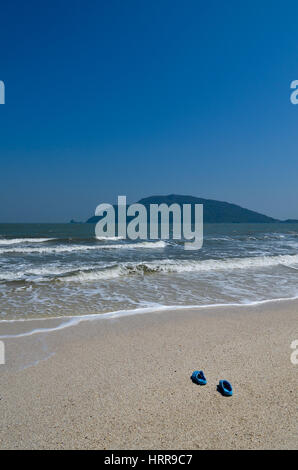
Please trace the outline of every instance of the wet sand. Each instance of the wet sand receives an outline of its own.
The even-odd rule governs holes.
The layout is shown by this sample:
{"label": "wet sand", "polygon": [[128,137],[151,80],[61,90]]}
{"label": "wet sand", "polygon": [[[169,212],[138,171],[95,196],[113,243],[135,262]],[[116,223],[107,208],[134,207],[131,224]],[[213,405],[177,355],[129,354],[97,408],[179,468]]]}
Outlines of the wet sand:
{"label": "wet sand", "polygon": [[[298,449],[297,367],[290,362],[292,340],[298,339],[298,301],[284,301],[246,307],[212,308],[149,313],[115,318],[99,318],[56,331],[43,332],[16,338],[5,338],[6,365],[0,365],[0,448],[5,449],[266,449]],[[60,319],[28,322],[0,323],[1,335],[23,334],[34,329],[54,328],[64,322]],[[222,378],[230,380],[234,388],[234,397],[226,398],[217,392],[217,383]],[[189,378],[194,369],[204,369],[209,384],[203,387],[193,384]]]}

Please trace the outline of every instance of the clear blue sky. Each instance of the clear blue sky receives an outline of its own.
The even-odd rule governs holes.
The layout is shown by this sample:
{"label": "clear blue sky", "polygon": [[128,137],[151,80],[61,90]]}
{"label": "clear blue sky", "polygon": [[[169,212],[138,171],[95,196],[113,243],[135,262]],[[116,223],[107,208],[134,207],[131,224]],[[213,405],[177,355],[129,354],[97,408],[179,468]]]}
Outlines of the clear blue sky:
{"label": "clear blue sky", "polygon": [[0,106],[0,222],[63,222],[71,219],[85,220],[100,202],[116,202],[117,194],[126,194],[130,202],[154,194],[178,193],[229,201],[279,218],[298,217],[298,106],[290,104],[290,82],[298,78],[298,1],[178,1],[174,0],[36,1],[5,1],[0,3],[0,79],[6,84],[6,104]]}

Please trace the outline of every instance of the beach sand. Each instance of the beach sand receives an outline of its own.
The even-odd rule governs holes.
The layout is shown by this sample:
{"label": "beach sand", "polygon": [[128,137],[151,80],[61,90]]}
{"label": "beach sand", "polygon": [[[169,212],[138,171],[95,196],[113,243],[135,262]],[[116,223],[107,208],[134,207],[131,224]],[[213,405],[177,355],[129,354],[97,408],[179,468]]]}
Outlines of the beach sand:
{"label": "beach sand", "polygon": [[[97,319],[57,331],[4,340],[6,349],[6,365],[0,365],[0,448],[5,449],[253,449],[298,449],[297,379],[298,367],[291,363],[291,342],[298,338],[298,301],[283,301],[244,307],[225,307],[149,313],[112,319]],[[31,322],[1,323],[1,335],[20,333],[33,329],[57,326],[62,320],[44,320]],[[220,378],[229,379],[234,387],[234,397],[222,397],[216,390]],[[204,369],[209,384],[203,387],[192,384],[190,377],[193,369]]]}

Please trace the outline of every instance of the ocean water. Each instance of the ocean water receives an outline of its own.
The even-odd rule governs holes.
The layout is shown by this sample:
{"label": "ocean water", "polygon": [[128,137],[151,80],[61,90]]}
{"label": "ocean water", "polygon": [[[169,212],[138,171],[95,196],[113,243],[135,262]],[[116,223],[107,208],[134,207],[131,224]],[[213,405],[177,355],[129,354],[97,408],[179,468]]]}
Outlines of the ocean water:
{"label": "ocean water", "polygon": [[192,306],[235,303],[244,304],[272,299],[298,297],[298,224],[212,224],[204,226],[204,238],[203,249],[196,251],[185,251],[183,243],[171,240],[145,241],[130,241],[118,239],[96,239],[93,224],[0,224],[0,316],[2,320],[98,314],[119,311],[131,311],[148,307],[157,309],[163,306]]}

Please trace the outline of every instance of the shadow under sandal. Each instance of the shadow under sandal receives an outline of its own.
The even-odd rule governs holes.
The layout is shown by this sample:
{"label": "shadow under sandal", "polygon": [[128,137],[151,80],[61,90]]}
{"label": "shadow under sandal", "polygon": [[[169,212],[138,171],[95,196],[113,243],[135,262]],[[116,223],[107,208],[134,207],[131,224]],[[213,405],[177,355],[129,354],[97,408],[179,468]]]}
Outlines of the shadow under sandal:
{"label": "shadow under sandal", "polygon": [[191,380],[195,383],[199,385],[205,385],[207,384],[207,380],[202,370],[200,371],[195,371],[192,373]]}
{"label": "shadow under sandal", "polygon": [[231,383],[226,380],[220,380],[219,382],[218,389],[221,393],[222,395],[227,396],[232,396],[233,394],[233,389]]}

